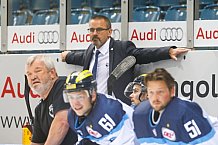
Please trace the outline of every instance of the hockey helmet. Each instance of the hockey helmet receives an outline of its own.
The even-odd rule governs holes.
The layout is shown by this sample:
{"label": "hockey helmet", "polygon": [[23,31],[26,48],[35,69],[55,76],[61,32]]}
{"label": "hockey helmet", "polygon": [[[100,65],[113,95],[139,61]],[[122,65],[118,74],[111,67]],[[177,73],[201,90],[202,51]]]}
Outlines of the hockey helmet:
{"label": "hockey helmet", "polygon": [[133,88],[135,84],[136,86],[136,84],[141,86],[141,94],[147,92],[147,90],[144,84],[144,81],[147,74],[143,74],[139,76],[134,79],[134,81],[129,83],[126,87],[124,91],[124,94],[128,99],[133,92]]}
{"label": "hockey helmet", "polygon": [[141,91],[142,93],[147,92],[147,90],[144,83],[145,77],[148,75],[146,74],[141,74],[141,75],[135,78],[133,82],[134,82],[134,85],[137,84],[141,86]]}
{"label": "hockey helmet", "polygon": [[81,72],[74,72],[69,75],[68,76],[66,80],[66,82],[64,86],[64,93],[63,91],[64,100],[65,102],[69,102],[68,98],[67,97],[67,93],[72,92],[83,90],[88,90],[91,95],[90,91],[95,90],[97,89],[97,85],[96,80],[94,80],[92,73],[88,70],[84,70]]}

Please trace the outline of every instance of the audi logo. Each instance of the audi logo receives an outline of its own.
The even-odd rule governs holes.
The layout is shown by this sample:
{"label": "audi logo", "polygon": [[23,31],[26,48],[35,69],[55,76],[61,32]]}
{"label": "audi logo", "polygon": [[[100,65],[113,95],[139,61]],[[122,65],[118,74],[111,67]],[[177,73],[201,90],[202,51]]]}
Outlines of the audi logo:
{"label": "audi logo", "polygon": [[181,41],[183,37],[183,32],[182,28],[178,27],[180,28],[176,28],[172,27],[174,28],[162,28],[160,32],[160,39],[163,41]]}
{"label": "audi logo", "polygon": [[38,40],[39,44],[46,44],[57,43],[59,39],[59,33],[56,31],[40,31],[38,34]]}
{"label": "audi logo", "polygon": [[112,35],[112,36],[115,40],[119,40],[120,38],[120,30],[118,29],[114,29]]}

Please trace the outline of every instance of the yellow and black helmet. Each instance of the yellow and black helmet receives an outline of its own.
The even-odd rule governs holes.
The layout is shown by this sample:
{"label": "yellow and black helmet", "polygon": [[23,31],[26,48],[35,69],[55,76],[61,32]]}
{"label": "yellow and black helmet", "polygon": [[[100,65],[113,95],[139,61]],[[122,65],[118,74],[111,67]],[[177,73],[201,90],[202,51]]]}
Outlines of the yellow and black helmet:
{"label": "yellow and black helmet", "polygon": [[95,81],[92,74],[89,70],[85,70],[81,72],[74,72],[69,75],[68,76],[66,80],[65,87],[64,85],[63,97],[65,102],[68,103],[69,101],[67,93],[68,95],[68,93],[82,90],[88,90],[89,95],[91,96],[91,94],[93,90],[97,90],[97,86],[96,79]]}
{"label": "yellow and black helmet", "polygon": [[81,72],[74,72],[72,73],[67,77],[64,90],[68,90],[69,92],[74,91],[85,90],[96,89],[97,85],[96,80],[94,80],[92,73],[88,70],[84,70]]}

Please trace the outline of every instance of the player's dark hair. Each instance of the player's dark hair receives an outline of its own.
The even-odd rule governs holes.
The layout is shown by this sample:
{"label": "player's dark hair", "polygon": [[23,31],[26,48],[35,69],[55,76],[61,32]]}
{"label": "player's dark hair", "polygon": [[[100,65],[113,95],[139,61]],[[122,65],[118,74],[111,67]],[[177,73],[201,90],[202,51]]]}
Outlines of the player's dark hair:
{"label": "player's dark hair", "polygon": [[157,68],[152,72],[147,74],[146,78],[145,79],[145,84],[147,87],[147,83],[150,81],[164,81],[170,90],[174,87],[175,83],[175,79],[173,78],[169,72],[168,72],[163,68]]}
{"label": "player's dark hair", "polygon": [[106,16],[102,15],[95,15],[91,17],[91,20],[100,19],[104,19],[106,23],[107,27],[107,28],[111,28],[111,22],[110,21]]}

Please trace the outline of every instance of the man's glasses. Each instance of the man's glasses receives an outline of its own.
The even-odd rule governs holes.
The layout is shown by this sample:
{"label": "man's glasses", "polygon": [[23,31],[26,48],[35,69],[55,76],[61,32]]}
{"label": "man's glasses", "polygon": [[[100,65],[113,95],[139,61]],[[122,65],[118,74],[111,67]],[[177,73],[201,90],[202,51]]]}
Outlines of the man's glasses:
{"label": "man's glasses", "polygon": [[94,33],[96,30],[96,33],[99,33],[105,30],[109,30],[111,28],[91,28],[87,29],[89,33]]}

